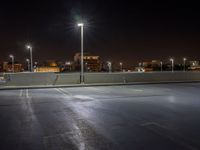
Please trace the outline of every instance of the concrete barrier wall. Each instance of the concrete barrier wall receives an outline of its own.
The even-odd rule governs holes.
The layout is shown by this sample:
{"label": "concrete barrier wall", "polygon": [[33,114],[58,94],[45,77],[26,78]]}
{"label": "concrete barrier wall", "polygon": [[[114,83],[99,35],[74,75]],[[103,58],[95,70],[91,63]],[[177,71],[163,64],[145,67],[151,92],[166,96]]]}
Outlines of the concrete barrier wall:
{"label": "concrete barrier wall", "polygon": [[[136,73],[85,73],[85,82],[86,84],[97,83],[125,83],[144,82],[167,82],[196,81],[200,81],[200,72],[156,72],[140,73],[134,72]],[[22,86],[41,85],[60,85],[79,84],[80,82],[80,73],[61,73],[63,74],[55,73],[20,73],[14,74],[10,73],[12,74],[4,74],[4,78],[6,79],[6,83],[2,84],[8,86]]]}
{"label": "concrete barrier wall", "polygon": [[0,85],[6,84],[5,83],[4,74],[2,73],[0,73]]}
{"label": "concrete barrier wall", "polygon": [[5,74],[4,77],[6,81],[5,85],[8,86],[23,86],[40,85],[52,85],[56,78],[56,75],[53,73],[12,73],[14,74],[10,73],[12,74]]}
{"label": "concrete barrier wall", "polygon": [[191,72],[189,77],[187,77],[186,73],[178,72],[174,73],[168,72],[164,72],[166,73],[127,73],[117,74],[119,73],[111,74],[90,74],[86,75],[86,83],[94,83],[103,82],[107,83],[112,82],[147,82],[164,81],[173,81],[188,80],[192,79],[191,80],[195,79],[194,76],[193,72],[191,77]]}
{"label": "concrete barrier wall", "polygon": [[79,84],[80,82],[80,73],[68,73],[70,74],[65,73],[63,74],[56,74],[56,80],[54,81],[54,85],[58,85],[73,84]]}
{"label": "concrete barrier wall", "polygon": [[200,81],[200,72],[149,72],[147,73],[122,73],[100,74],[102,73],[96,74],[86,74],[85,77],[85,83],[110,83],[112,82],[117,83],[121,83],[140,82],[162,82],[185,81]]}

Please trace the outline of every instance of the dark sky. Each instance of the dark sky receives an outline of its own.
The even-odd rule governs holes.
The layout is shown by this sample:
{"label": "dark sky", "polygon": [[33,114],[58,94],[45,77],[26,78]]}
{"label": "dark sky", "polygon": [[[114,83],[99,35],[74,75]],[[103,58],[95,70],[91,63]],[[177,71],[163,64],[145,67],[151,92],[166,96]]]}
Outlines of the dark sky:
{"label": "dark sky", "polygon": [[199,5],[191,2],[176,1],[176,0],[165,2],[152,1],[148,0],[132,1],[100,0],[102,1],[90,0],[54,0],[44,1],[30,0],[22,1],[18,0],[14,1],[6,0],[0,2],[0,60],[3,61],[7,60],[10,53],[15,55],[16,60],[23,62],[27,56],[28,58],[28,53],[24,46],[27,42],[32,43],[33,49],[34,60],[40,62],[47,59],[62,60],[73,59],[74,53],[80,50],[80,30],[76,25],[77,22],[83,20],[86,25],[84,32],[85,51],[102,56],[104,60],[119,61],[133,64],[143,60],[159,59],[166,60],[170,57],[173,57],[177,60],[187,57],[191,59],[200,59],[200,9],[196,7]]}

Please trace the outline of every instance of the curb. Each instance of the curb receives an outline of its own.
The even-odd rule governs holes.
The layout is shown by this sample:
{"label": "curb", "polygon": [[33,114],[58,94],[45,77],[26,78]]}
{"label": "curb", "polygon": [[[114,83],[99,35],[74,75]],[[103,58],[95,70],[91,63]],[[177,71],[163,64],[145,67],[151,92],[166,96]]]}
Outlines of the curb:
{"label": "curb", "polygon": [[167,81],[151,82],[138,82],[122,83],[102,83],[98,84],[100,83],[95,84],[97,83],[91,84],[78,84],[62,85],[43,85],[27,86],[8,86],[0,87],[0,90],[9,90],[26,89],[33,89],[50,88],[65,88],[80,87],[84,87],[101,86],[123,86],[134,85],[138,85],[155,84],[168,84],[185,83],[200,83],[200,81],[198,80],[196,81]]}

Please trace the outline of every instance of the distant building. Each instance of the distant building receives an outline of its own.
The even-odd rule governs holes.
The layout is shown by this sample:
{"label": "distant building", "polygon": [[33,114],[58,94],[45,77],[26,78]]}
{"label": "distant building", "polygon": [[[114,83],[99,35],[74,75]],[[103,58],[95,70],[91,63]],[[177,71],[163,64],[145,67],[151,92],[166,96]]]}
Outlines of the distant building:
{"label": "distant building", "polygon": [[151,64],[153,68],[157,67],[161,67],[160,66],[161,61],[159,60],[153,60],[152,59]]}
{"label": "distant building", "polygon": [[58,67],[58,65],[55,60],[48,60],[46,61],[41,65],[38,64],[37,67],[35,67],[34,71],[37,72],[60,72],[60,67]]}
{"label": "distant building", "polygon": [[58,65],[56,61],[54,60],[48,60],[45,62],[45,66],[52,67],[58,67]]}
{"label": "distant building", "polygon": [[139,67],[136,67],[136,70],[144,72],[155,71],[160,70],[160,62],[162,61],[158,60],[151,60],[153,61],[148,61],[140,63],[139,62]]}
{"label": "distant building", "polygon": [[[13,72],[13,69],[12,62],[3,62],[3,72]],[[22,64],[15,62],[14,63],[14,72],[22,72],[24,70],[22,66]]]}
{"label": "distant building", "polygon": [[[101,71],[102,67],[102,64],[99,56],[95,55],[91,55],[87,53],[85,53],[83,58],[84,62],[84,65],[85,71],[97,72]],[[74,63],[76,70],[80,70],[81,62],[81,55],[80,53],[76,53],[74,57]]]}
{"label": "distant building", "polygon": [[74,66],[75,68],[74,63],[75,62],[70,61],[66,61],[64,65],[64,69],[61,71],[66,72],[71,72],[75,70]]}
{"label": "distant building", "polygon": [[195,60],[196,61],[189,61],[189,68],[188,69],[193,71],[198,70],[200,70],[200,62]]}
{"label": "distant building", "polygon": [[193,67],[198,67],[199,65],[199,61],[189,61],[190,66]]}
{"label": "distant building", "polygon": [[60,68],[58,67],[51,67],[45,66],[47,67],[37,67],[35,70],[35,72],[60,72]]}
{"label": "distant building", "polygon": [[0,63],[0,72],[3,72],[3,63]]}

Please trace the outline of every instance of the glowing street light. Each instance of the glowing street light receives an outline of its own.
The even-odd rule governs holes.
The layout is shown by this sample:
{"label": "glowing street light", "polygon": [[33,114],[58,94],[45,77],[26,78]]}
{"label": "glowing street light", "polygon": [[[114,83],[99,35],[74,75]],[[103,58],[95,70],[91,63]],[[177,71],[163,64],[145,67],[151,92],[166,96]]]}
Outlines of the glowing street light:
{"label": "glowing street light", "polygon": [[85,25],[82,23],[78,23],[79,28],[80,27],[83,27]]}
{"label": "glowing street light", "polygon": [[68,68],[69,70],[70,72],[72,67],[71,65],[73,64],[69,61],[66,61],[68,62],[65,62],[65,68]]}
{"label": "glowing street light", "polygon": [[141,69],[142,66],[142,63],[140,62],[139,61],[138,65]]}
{"label": "glowing street light", "polygon": [[170,60],[172,64],[171,67],[172,65],[172,72],[174,72],[174,59],[172,58],[170,58]]}
{"label": "glowing street light", "polygon": [[83,29],[84,25],[85,24],[81,23],[76,24],[79,26],[77,27],[81,27],[81,78],[80,79],[82,80],[79,82],[83,84],[84,82],[84,64],[83,60],[84,62],[83,57]]}
{"label": "glowing street light", "polygon": [[30,49],[30,70],[32,73],[33,69],[33,63],[32,50],[32,46],[28,45],[26,47],[29,51]]}
{"label": "glowing street light", "polygon": [[10,59],[11,57],[12,63],[12,72],[14,72],[14,55],[10,54],[9,57]]}
{"label": "glowing street light", "polygon": [[161,73],[163,70],[163,63],[164,62],[160,61]]}
{"label": "glowing street light", "polygon": [[184,67],[184,71],[186,71],[186,60],[188,59],[184,58],[183,57]]}
{"label": "glowing street light", "polygon": [[28,59],[26,59],[27,65],[28,67],[28,71],[30,71],[30,60]]}
{"label": "glowing street light", "polygon": [[110,73],[112,70],[112,64],[109,60],[107,63],[109,70]]}
{"label": "glowing street light", "polygon": [[120,70],[123,71],[123,63],[121,62],[119,63],[120,67]]}
{"label": "glowing street light", "polygon": [[64,64],[69,65],[71,65],[71,63],[72,62],[68,61]]}
{"label": "glowing street light", "polygon": [[85,62],[85,68],[87,72],[88,70],[88,64],[89,63]]}

